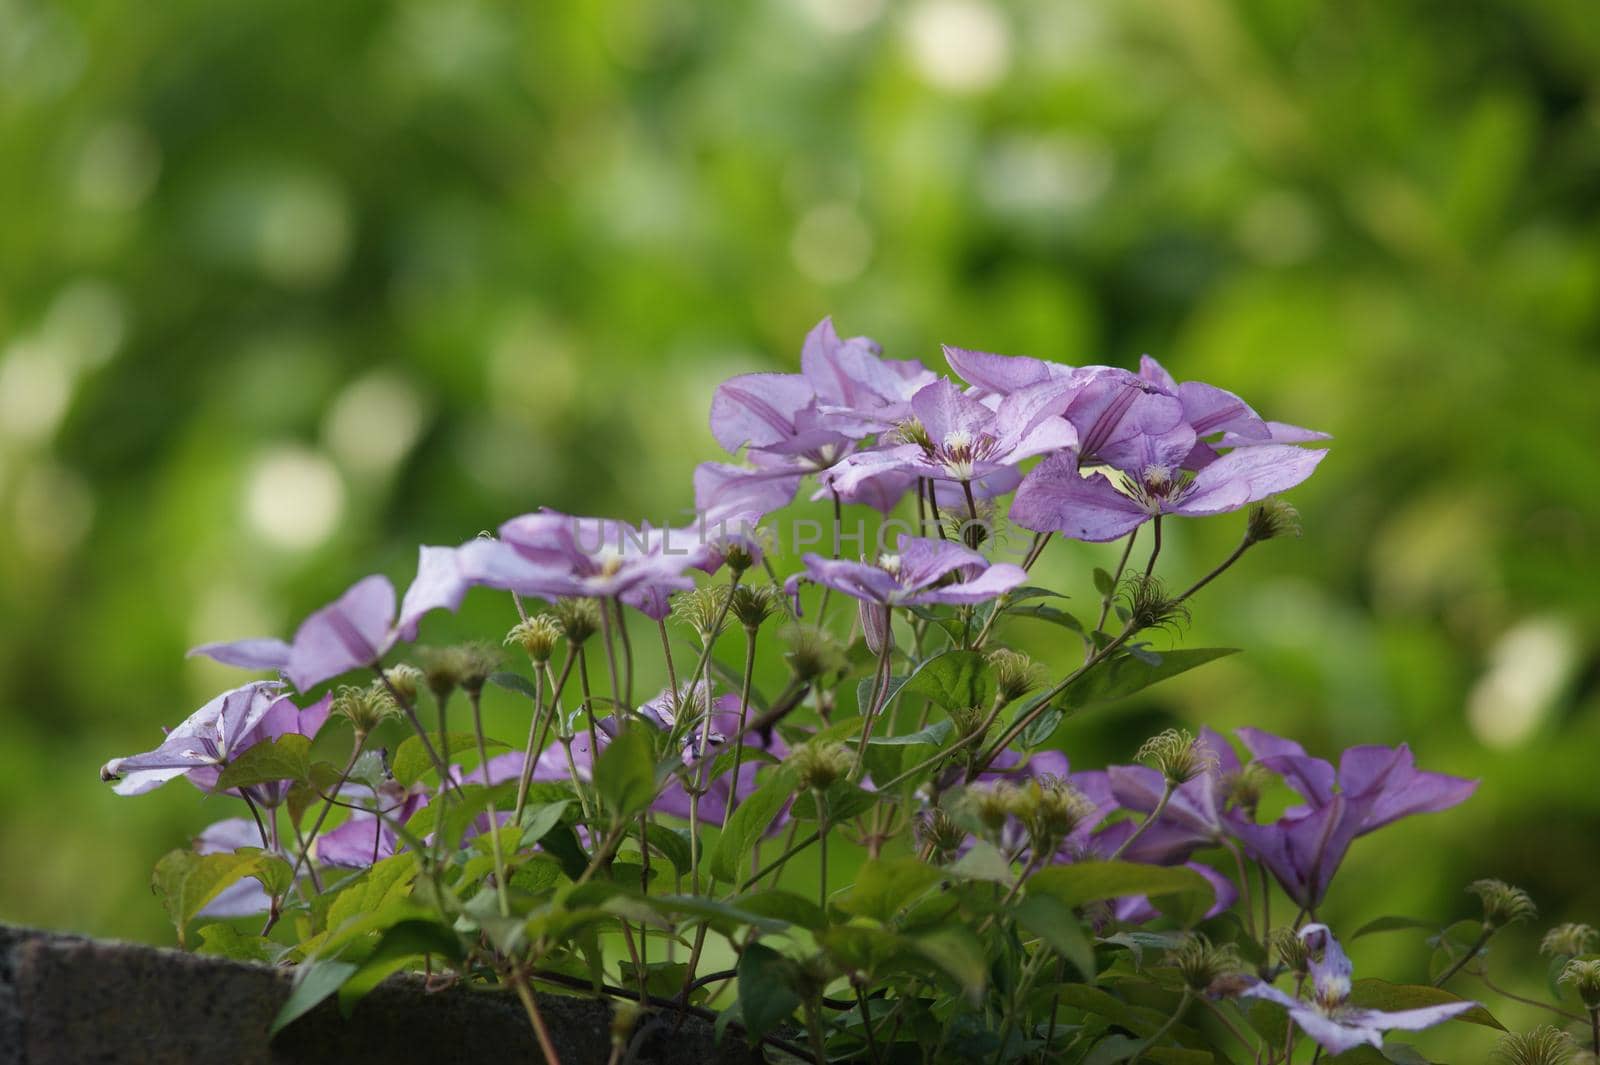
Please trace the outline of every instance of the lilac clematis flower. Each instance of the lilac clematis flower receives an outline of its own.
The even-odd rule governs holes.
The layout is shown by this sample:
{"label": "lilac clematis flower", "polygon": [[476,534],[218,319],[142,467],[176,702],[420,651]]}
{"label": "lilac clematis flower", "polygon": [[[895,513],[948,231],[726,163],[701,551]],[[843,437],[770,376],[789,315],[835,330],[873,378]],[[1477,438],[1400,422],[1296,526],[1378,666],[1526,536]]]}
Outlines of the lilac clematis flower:
{"label": "lilac clematis flower", "polygon": [[1076,446],[1079,440],[1071,423],[1058,415],[1063,404],[1060,390],[1049,384],[1009,395],[993,410],[963,392],[949,379],[940,379],[917,392],[909,405],[921,428],[920,441],[859,453],[845,458],[824,477],[824,484],[844,495],[855,492],[862,481],[892,473],[948,482],[971,483],[1005,473],[1027,458]]}
{"label": "lilac clematis flower", "polygon": [[1241,992],[1243,996],[1265,999],[1284,1007],[1299,1028],[1330,1054],[1338,1054],[1364,1044],[1381,1049],[1385,1030],[1415,1031],[1431,1027],[1479,1007],[1475,1001],[1460,1001],[1401,1011],[1385,1011],[1348,1005],[1351,988],[1352,964],[1326,925],[1310,923],[1298,933],[1308,949],[1313,994],[1310,1000],[1300,1000],[1262,981]]}
{"label": "lilac clematis flower", "polygon": [[161,745],[149,752],[110,760],[101,769],[102,780],[117,782],[113,790],[120,795],[132,795],[146,793],[181,775],[200,773],[202,787],[209,771],[211,783],[215,781],[215,772],[253,742],[252,733],[275,705],[282,687],[281,683],[259,681],[225,692],[207,703],[170,731]]}
{"label": "lilac clematis flower", "polygon": [[1239,734],[1260,764],[1280,774],[1289,786],[1308,801],[1287,811],[1275,822],[1263,825],[1239,820],[1231,828],[1255,858],[1264,864],[1296,902],[1312,911],[1321,901],[1352,840],[1408,815],[1446,810],[1466,800],[1476,789],[1477,781],[1417,770],[1409,747],[1359,746],[1345,751],[1337,771],[1328,762],[1307,756],[1300,745],[1254,729],[1240,729]]}
{"label": "lilac clematis flower", "polygon": [[398,782],[390,781],[381,786],[375,796],[371,790],[359,785],[346,786],[341,796],[370,796],[377,805],[376,810],[354,810],[348,819],[336,828],[319,836],[312,845],[316,860],[328,865],[359,868],[369,866],[398,853],[398,838],[391,824],[403,825],[428,802],[427,791],[419,784],[405,790]]}
{"label": "lilac clematis flower", "polygon": [[845,434],[859,438],[886,430],[908,417],[910,400],[920,389],[936,380],[937,375],[915,360],[888,360],[881,358],[881,347],[864,336],[841,341],[830,318],[825,318],[807,336],[801,355],[802,375],[814,390],[818,410],[827,424]]}
{"label": "lilac clematis flower", "polygon": [[1217,387],[1194,381],[1179,383],[1162,365],[1148,354],[1141,357],[1139,377],[1176,397],[1182,402],[1184,418],[1200,439],[1185,464],[1186,468],[1198,470],[1218,456],[1213,447],[1203,439],[1221,433],[1217,446],[1236,447],[1266,444],[1298,444],[1330,439],[1329,434],[1276,422],[1266,422],[1238,396]]}
{"label": "lilac clematis flower", "polygon": [[1192,430],[1184,426],[1162,435],[1140,437],[1128,466],[1085,474],[1072,455],[1050,456],[1031,472],[1019,488],[1010,515],[1015,524],[1038,532],[1058,532],[1074,539],[1101,543],[1121,538],[1157,515],[1207,516],[1237,510],[1303,482],[1328,452],[1285,445],[1242,446],[1211,462],[1191,477],[1182,467],[1196,441]]}
{"label": "lilac clematis flower", "polygon": [[[313,740],[329,717],[333,697],[331,691],[303,710],[287,695],[275,700],[261,719],[234,747],[234,756],[257,743],[271,742],[285,735],[296,734]],[[288,781],[272,781],[249,786],[240,790],[259,806],[271,809],[281,804],[288,795]],[[207,791],[214,791],[222,770],[221,764],[188,771],[190,782]]]}
{"label": "lilac clematis flower", "polygon": [[985,602],[1025,582],[1028,574],[1018,566],[1007,563],[991,564],[983,555],[954,542],[900,535],[897,553],[882,555],[876,563],[828,559],[812,553],[805,556],[806,573],[793,575],[785,584],[785,591],[796,597],[800,580],[826,585],[860,600],[890,607],[938,604],[959,605]]}
{"label": "lilac clematis flower", "polygon": [[456,555],[451,549],[425,546],[420,549],[418,573],[397,614],[394,586],[382,575],[372,575],[355,583],[336,601],[310,615],[298,628],[291,644],[267,637],[201,645],[190,650],[189,656],[202,655],[235,667],[280,671],[302,692],[328,679],[354,669],[376,665],[399,639],[414,640],[421,616],[435,608],[458,609],[469,583],[462,575]]}

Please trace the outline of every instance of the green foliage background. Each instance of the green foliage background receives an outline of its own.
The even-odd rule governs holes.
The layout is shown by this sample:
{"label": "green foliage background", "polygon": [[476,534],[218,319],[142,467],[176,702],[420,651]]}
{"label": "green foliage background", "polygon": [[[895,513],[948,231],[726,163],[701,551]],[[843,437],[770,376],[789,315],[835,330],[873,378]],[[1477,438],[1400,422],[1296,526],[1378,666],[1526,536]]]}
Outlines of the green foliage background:
{"label": "green foliage background", "polygon": [[[822,315],[940,368],[939,343],[1131,366],[1141,352],[1243,394],[1269,416],[1332,430],[1335,452],[1294,499],[1306,518],[1303,541],[1269,544],[1201,600],[1186,643],[1246,648],[1123,709],[1088,714],[1061,734],[1080,766],[1120,759],[1163,723],[1255,724],[1295,735],[1320,754],[1350,743],[1411,741],[1426,766],[1485,778],[1464,809],[1407,823],[1358,843],[1327,914],[1336,926],[1388,913],[1470,914],[1464,883],[1491,874],[1527,886],[1553,919],[1600,920],[1595,536],[1600,528],[1600,27],[1590,1],[1024,0],[768,0],[762,4],[173,1],[156,5],[0,0],[0,918],[167,942],[170,932],[146,882],[154,859],[223,813],[182,785],[127,803],[95,779],[107,757],[143,749],[234,675],[182,656],[198,640],[280,631],[369,571],[409,580],[417,542],[453,543],[535,506],[665,520],[689,505],[692,465],[720,454],[704,425],[711,388],[732,372],[794,367],[803,333]],[[1166,557],[1175,578],[1199,574],[1233,544],[1238,524],[1225,519],[1171,529]],[[501,629],[504,605],[474,598],[460,619],[430,620],[430,638]],[[1044,573],[1087,594],[1086,570],[1112,550],[1054,548]],[[1363,940],[1357,964],[1422,966],[1426,951]]]}

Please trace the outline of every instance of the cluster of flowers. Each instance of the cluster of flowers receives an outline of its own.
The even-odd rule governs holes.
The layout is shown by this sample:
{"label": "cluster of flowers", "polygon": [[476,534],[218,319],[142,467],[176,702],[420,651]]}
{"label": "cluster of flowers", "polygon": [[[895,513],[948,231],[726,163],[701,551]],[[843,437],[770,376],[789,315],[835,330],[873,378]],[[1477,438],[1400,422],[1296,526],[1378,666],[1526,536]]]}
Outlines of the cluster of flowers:
{"label": "cluster of flowers", "polygon": [[[858,623],[881,668],[861,706],[861,752],[889,696],[895,618],[925,628],[928,608],[971,609],[1017,591],[1052,535],[1097,543],[1127,538],[1167,515],[1202,516],[1240,510],[1305,481],[1327,452],[1304,446],[1325,434],[1265,420],[1237,396],[1208,384],[1178,381],[1147,356],[1137,373],[945,348],[945,356],[964,386],[913,361],[886,360],[867,338],[841,339],[826,319],[806,337],[799,374],[745,374],[718,387],[710,412],[713,436],[744,463],[703,463],[694,473],[696,523],[680,530],[542,511],[506,521],[494,537],[421,550],[416,578],[400,600],[386,577],[369,576],[305,620],[289,641],[267,638],[205,645],[193,651],[229,665],[278,675],[222,693],[170,731],[155,750],[109,761],[101,773],[122,794],[140,794],[178,777],[243,798],[252,816],[224,820],[201,835],[199,853],[261,847],[303,866],[365,867],[405,848],[407,821],[463,785],[545,781],[590,786],[596,761],[629,722],[664,730],[682,750],[682,769],[665,780],[651,804],[656,814],[719,825],[756,790],[761,767],[789,759],[817,793],[838,775],[875,789],[862,763],[838,744],[809,743],[793,752],[768,721],[752,721],[748,693],[717,693],[704,668],[730,610],[750,634],[779,611],[800,617],[804,581],[856,599]],[[1092,858],[1192,867],[1215,885],[1216,913],[1235,904],[1241,886],[1193,857],[1211,848],[1260,863],[1306,915],[1314,915],[1351,841],[1401,818],[1459,804],[1476,783],[1416,769],[1407,747],[1352,747],[1335,767],[1264,731],[1239,730],[1249,762],[1216,732],[1157,736],[1134,765],[1074,773],[1061,753],[1016,749],[1020,720],[990,749],[977,751],[1004,708],[1041,683],[1038,669],[1014,651],[987,651],[1002,697],[952,731],[973,747],[924,784],[914,828],[925,859],[950,861],[982,840],[1028,871]],[[495,667],[491,656],[460,651],[435,657],[424,671],[383,663],[433,609],[456,610],[472,587],[512,593],[522,619],[510,637],[531,655],[540,707],[549,686],[552,713],[532,723],[527,749],[493,757],[466,774],[434,746],[415,713],[420,691],[479,693]],[[679,684],[667,651],[668,688],[639,706],[612,666],[612,714],[600,714],[589,694],[569,719],[559,704],[572,656],[590,636],[625,631],[625,606],[660,624],[696,592],[692,573],[726,570],[732,579],[694,625],[705,649],[696,672]],[[918,526],[873,559],[806,554],[803,570],[781,583],[765,553],[760,522],[791,501],[809,477],[817,498],[891,513],[914,492]],[[253,747],[294,733],[313,739],[334,713],[355,725],[357,747],[339,781],[314,793],[327,804],[308,835],[281,839],[278,812],[292,794],[291,780],[219,789],[220,774]],[[1245,991],[1283,1003],[1303,1029],[1330,1051],[1379,1040],[1383,1027],[1415,1028],[1451,1016],[1470,1003],[1390,1014],[1348,1007],[1349,965],[1332,934],[1315,923],[1299,931],[1313,955],[1313,998],[1303,1002],[1259,981]],[[435,784],[400,785],[362,744],[386,715],[405,714],[439,772]],[[1088,669],[1196,591],[1143,608],[1154,552],[1121,637],[1090,644]],[[997,504],[1009,495],[1008,523],[1037,534],[1022,565],[986,558]],[[278,911],[280,900],[247,881],[214,898],[206,911],[219,917]],[[1303,800],[1269,822],[1256,816],[1262,791],[1276,778]],[[1253,511],[1245,545],[1283,531],[1293,512],[1274,505]],[[1147,898],[1120,898],[1102,919],[1136,924],[1156,915]],[[360,670],[371,680],[308,700],[322,684]],[[958,647],[980,651],[998,607],[974,640],[968,625]],[[549,660],[562,637],[570,648],[559,682]],[[336,803],[353,811],[325,833],[322,820]],[[773,581],[758,588],[741,580],[762,565]],[[525,598],[550,602],[551,613],[526,616]],[[714,762],[730,747],[751,751],[748,761]],[[822,668],[797,668],[800,693]],[[940,799],[958,789],[959,809]]]}

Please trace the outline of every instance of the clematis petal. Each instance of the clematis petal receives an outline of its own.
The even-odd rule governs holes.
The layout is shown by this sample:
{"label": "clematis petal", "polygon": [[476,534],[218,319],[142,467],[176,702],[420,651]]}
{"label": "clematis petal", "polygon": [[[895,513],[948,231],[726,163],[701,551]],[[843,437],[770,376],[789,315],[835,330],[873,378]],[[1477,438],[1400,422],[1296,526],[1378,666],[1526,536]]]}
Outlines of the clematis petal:
{"label": "clematis petal", "polygon": [[1030,472],[1019,487],[1011,507],[1010,518],[1017,525],[1037,532],[1058,532],[1073,539],[1091,542],[1107,542],[1126,535],[1152,516],[1143,507],[1117,490],[1102,473],[1083,478],[1070,454],[1049,456]]}
{"label": "clematis petal", "polygon": [[1308,478],[1327,453],[1327,449],[1304,449],[1283,444],[1238,448],[1210,463],[1197,473],[1189,489],[1172,509],[1176,513],[1194,516],[1217,514],[1237,509],[1293,487]]}
{"label": "clematis petal", "polygon": [[796,434],[796,415],[815,402],[815,394],[811,384],[801,375],[769,373],[754,373],[731,378],[716,389],[711,406],[710,425],[713,436],[729,453],[737,453],[743,446],[770,447],[782,444]]}
{"label": "clematis petal", "polygon": [[432,610],[442,608],[456,612],[472,582],[462,569],[457,550],[449,547],[420,546],[417,574],[402,598],[398,623],[398,637],[408,642],[415,640],[421,617]]}
{"label": "clematis petal", "polygon": [[291,650],[289,644],[277,638],[249,638],[235,641],[210,643],[194,647],[188,651],[186,657],[205,656],[224,664],[244,669],[282,671],[288,663]]}
{"label": "clematis petal", "polygon": [[396,607],[394,587],[385,576],[373,575],[359,581],[333,603],[312,614],[297,630],[284,672],[297,689],[305,691],[323,681],[353,669],[377,663],[395,641],[391,629]]}
{"label": "clematis petal", "polygon": [[983,352],[945,345],[943,351],[947,362],[956,375],[976,389],[995,395],[1004,396],[1033,385],[1070,376],[1073,372],[1071,367],[1027,356],[1010,356]]}

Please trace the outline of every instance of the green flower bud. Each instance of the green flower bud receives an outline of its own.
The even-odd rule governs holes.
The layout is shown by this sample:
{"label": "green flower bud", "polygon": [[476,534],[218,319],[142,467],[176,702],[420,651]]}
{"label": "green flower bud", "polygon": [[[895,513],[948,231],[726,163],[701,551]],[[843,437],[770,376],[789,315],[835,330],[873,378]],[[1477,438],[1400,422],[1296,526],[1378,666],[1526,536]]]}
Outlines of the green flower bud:
{"label": "green flower bud", "polygon": [[580,646],[599,631],[600,621],[598,604],[592,599],[565,597],[557,600],[552,609],[552,613],[569,643],[574,648]]}
{"label": "green flower bud", "polygon": [[397,697],[410,705],[415,706],[421,683],[424,679],[423,672],[414,667],[403,663],[387,669],[384,674],[389,686]]}
{"label": "green flower bud", "polygon": [[1157,578],[1136,574],[1124,580],[1121,594],[1129,613],[1129,624],[1137,630],[1160,628],[1175,629],[1188,623],[1190,619],[1188,608],[1178,599],[1167,594],[1164,583]]}
{"label": "green flower bud", "polygon": [[825,677],[841,674],[848,668],[848,660],[837,639],[830,634],[813,626],[789,625],[782,631],[781,636],[790,645],[785,657],[798,680],[809,683]]}
{"label": "green flower bud", "polygon": [[1268,936],[1268,943],[1281,962],[1291,973],[1304,974],[1308,972],[1309,954],[1305,943],[1294,928],[1285,926],[1272,929]]}
{"label": "green flower bud", "polygon": [[369,686],[342,686],[336,690],[331,707],[332,714],[344,717],[350,721],[355,731],[360,735],[370,734],[385,720],[399,711],[391,694],[380,684],[375,683]]}
{"label": "green flower bud", "polygon": [[719,584],[706,586],[682,593],[674,598],[671,611],[673,619],[692,630],[704,646],[721,633],[726,623],[724,604],[728,603],[729,589],[727,585]]}
{"label": "green flower bud", "polygon": [[730,610],[731,614],[747,632],[754,633],[779,609],[779,591],[772,585],[748,585],[740,584],[734,589]]}
{"label": "green flower bud", "polygon": [[930,858],[936,864],[944,864],[955,856],[966,841],[967,833],[943,809],[935,807],[920,813],[914,823],[914,833],[919,844],[931,848]]}

